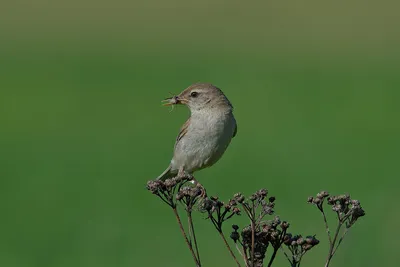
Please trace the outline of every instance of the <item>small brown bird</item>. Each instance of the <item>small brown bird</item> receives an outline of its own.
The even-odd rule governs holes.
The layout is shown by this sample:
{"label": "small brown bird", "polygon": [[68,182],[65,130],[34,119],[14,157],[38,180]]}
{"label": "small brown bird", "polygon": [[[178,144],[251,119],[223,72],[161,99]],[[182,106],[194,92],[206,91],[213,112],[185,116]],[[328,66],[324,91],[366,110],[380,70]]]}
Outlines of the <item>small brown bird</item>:
{"label": "small brown bird", "polygon": [[173,177],[177,175],[181,176],[188,175],[192,176],[195,171],[211,166],[219,160],[226,150],[232,139],[237,134],[237,125],[233,113],[233,107],[230,102],[221,90],[212,84],[206,83],[197,83],[190,86],[178,95],[165,99],[165,106],[181,104],[186,105],[190,109],[191,115],[189,119],[185,122],[180,131],[176,140],[173,157],[168,167],[157,179],[165,180]]}

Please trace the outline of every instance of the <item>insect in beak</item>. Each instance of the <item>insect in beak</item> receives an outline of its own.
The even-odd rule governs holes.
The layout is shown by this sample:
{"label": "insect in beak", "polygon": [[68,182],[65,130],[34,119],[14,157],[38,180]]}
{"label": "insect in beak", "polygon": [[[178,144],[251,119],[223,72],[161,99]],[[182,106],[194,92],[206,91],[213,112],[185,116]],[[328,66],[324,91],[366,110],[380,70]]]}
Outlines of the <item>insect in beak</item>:
{"label": "insect in beak", "polygon": [[174,96],[167,98],[161,101],[164,102],[163,105],[164,106],[170,106],[178,104],[180,104],[180,101],[178,96]]}

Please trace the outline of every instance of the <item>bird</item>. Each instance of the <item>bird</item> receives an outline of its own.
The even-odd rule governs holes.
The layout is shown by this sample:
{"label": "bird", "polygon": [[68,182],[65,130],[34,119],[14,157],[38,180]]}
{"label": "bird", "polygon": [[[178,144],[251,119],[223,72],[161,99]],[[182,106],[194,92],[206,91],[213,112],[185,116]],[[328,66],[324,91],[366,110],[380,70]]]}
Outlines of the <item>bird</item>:
{"label": "bird", "polygon": [[194,83],[178,94],[163,100],[164,106],[185,105],[190,109],[190,116],[181,128],[175,142],[173,156],[168,167],[157,179],[163,181],[177,176],[180,177],[189,176],[195,181],[193,173],[197,171],[214,165],[222,156],[231,142],[232,138],[236,136],[237,132],[237,124],[233,112],[233,106],[221,89],[210,83]]}

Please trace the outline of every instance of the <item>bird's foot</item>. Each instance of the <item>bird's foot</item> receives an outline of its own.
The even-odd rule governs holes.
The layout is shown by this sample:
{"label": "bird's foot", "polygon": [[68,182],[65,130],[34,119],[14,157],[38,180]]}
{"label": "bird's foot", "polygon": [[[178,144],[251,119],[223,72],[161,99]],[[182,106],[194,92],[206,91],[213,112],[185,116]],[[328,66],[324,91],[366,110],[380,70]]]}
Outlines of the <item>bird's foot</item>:
{"label": "bird's foot", "polygon": [[183,168],[180,168],[178,171],[177,177],[182,178],[187,178],[188,180],[188,181],[192,182],[195,187],[199,188],[201,192],[200,197],[203,199],[205,199],[207,196],[206,190],[203,185],[200,184],[195,178],[192,174],[188,173],[185,172]]}
{"label": "bird's foot", "polygon": [[183,179],[181,178],[185,178],[189,180],[187,181],[191,181],[195,180],[195,179],[193,175],[186,172],[185,172],[183,168],[180,168],[178,171],[177,177]]}
{"label": "bird's foot", "polygon": [[202,199],[206,199],[207,197],[207,195],[205,187],[201,184],[193,177],[192,182],[193,180],[193,183],[196,187],[200,189],[200,198]]}
{"label": "bird's foot", "polygon": [[179,168],[177,176],[179,178],[183,178],[187,176],[187,175],[183,168]]}

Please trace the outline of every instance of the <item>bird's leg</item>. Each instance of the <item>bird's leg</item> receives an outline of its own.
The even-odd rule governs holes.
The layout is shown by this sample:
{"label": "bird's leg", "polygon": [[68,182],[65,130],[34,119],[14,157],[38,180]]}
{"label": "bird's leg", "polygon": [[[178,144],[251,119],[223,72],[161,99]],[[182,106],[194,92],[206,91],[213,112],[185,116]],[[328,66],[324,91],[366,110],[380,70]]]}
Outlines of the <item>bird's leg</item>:
{"label": "bird's leg", "polygon": [[193,175],[185,172],[183,167],[180,167],[178,171],[177,177],[184,178],[184,177],[188,177],[190,180],[194,185],[194,186],[198,187],[201,191],[200,197],[204,199],[207,197],[206,189],[205,189],[203,185],[198,182]]}
{"label": "bird's leg", "polygon": [[177,177],[182,178],[188,178],[188,180],[193,182],[194,178],[195,177],[191,174],[186,172],[183,167],[180,167],[178,171]]}
{"label": "bird's leg", "polygon": [[185,172],[183,167],[180,167],[178,171],[177,177],[182,178],[183,178],[187,176],[186,172]]}

